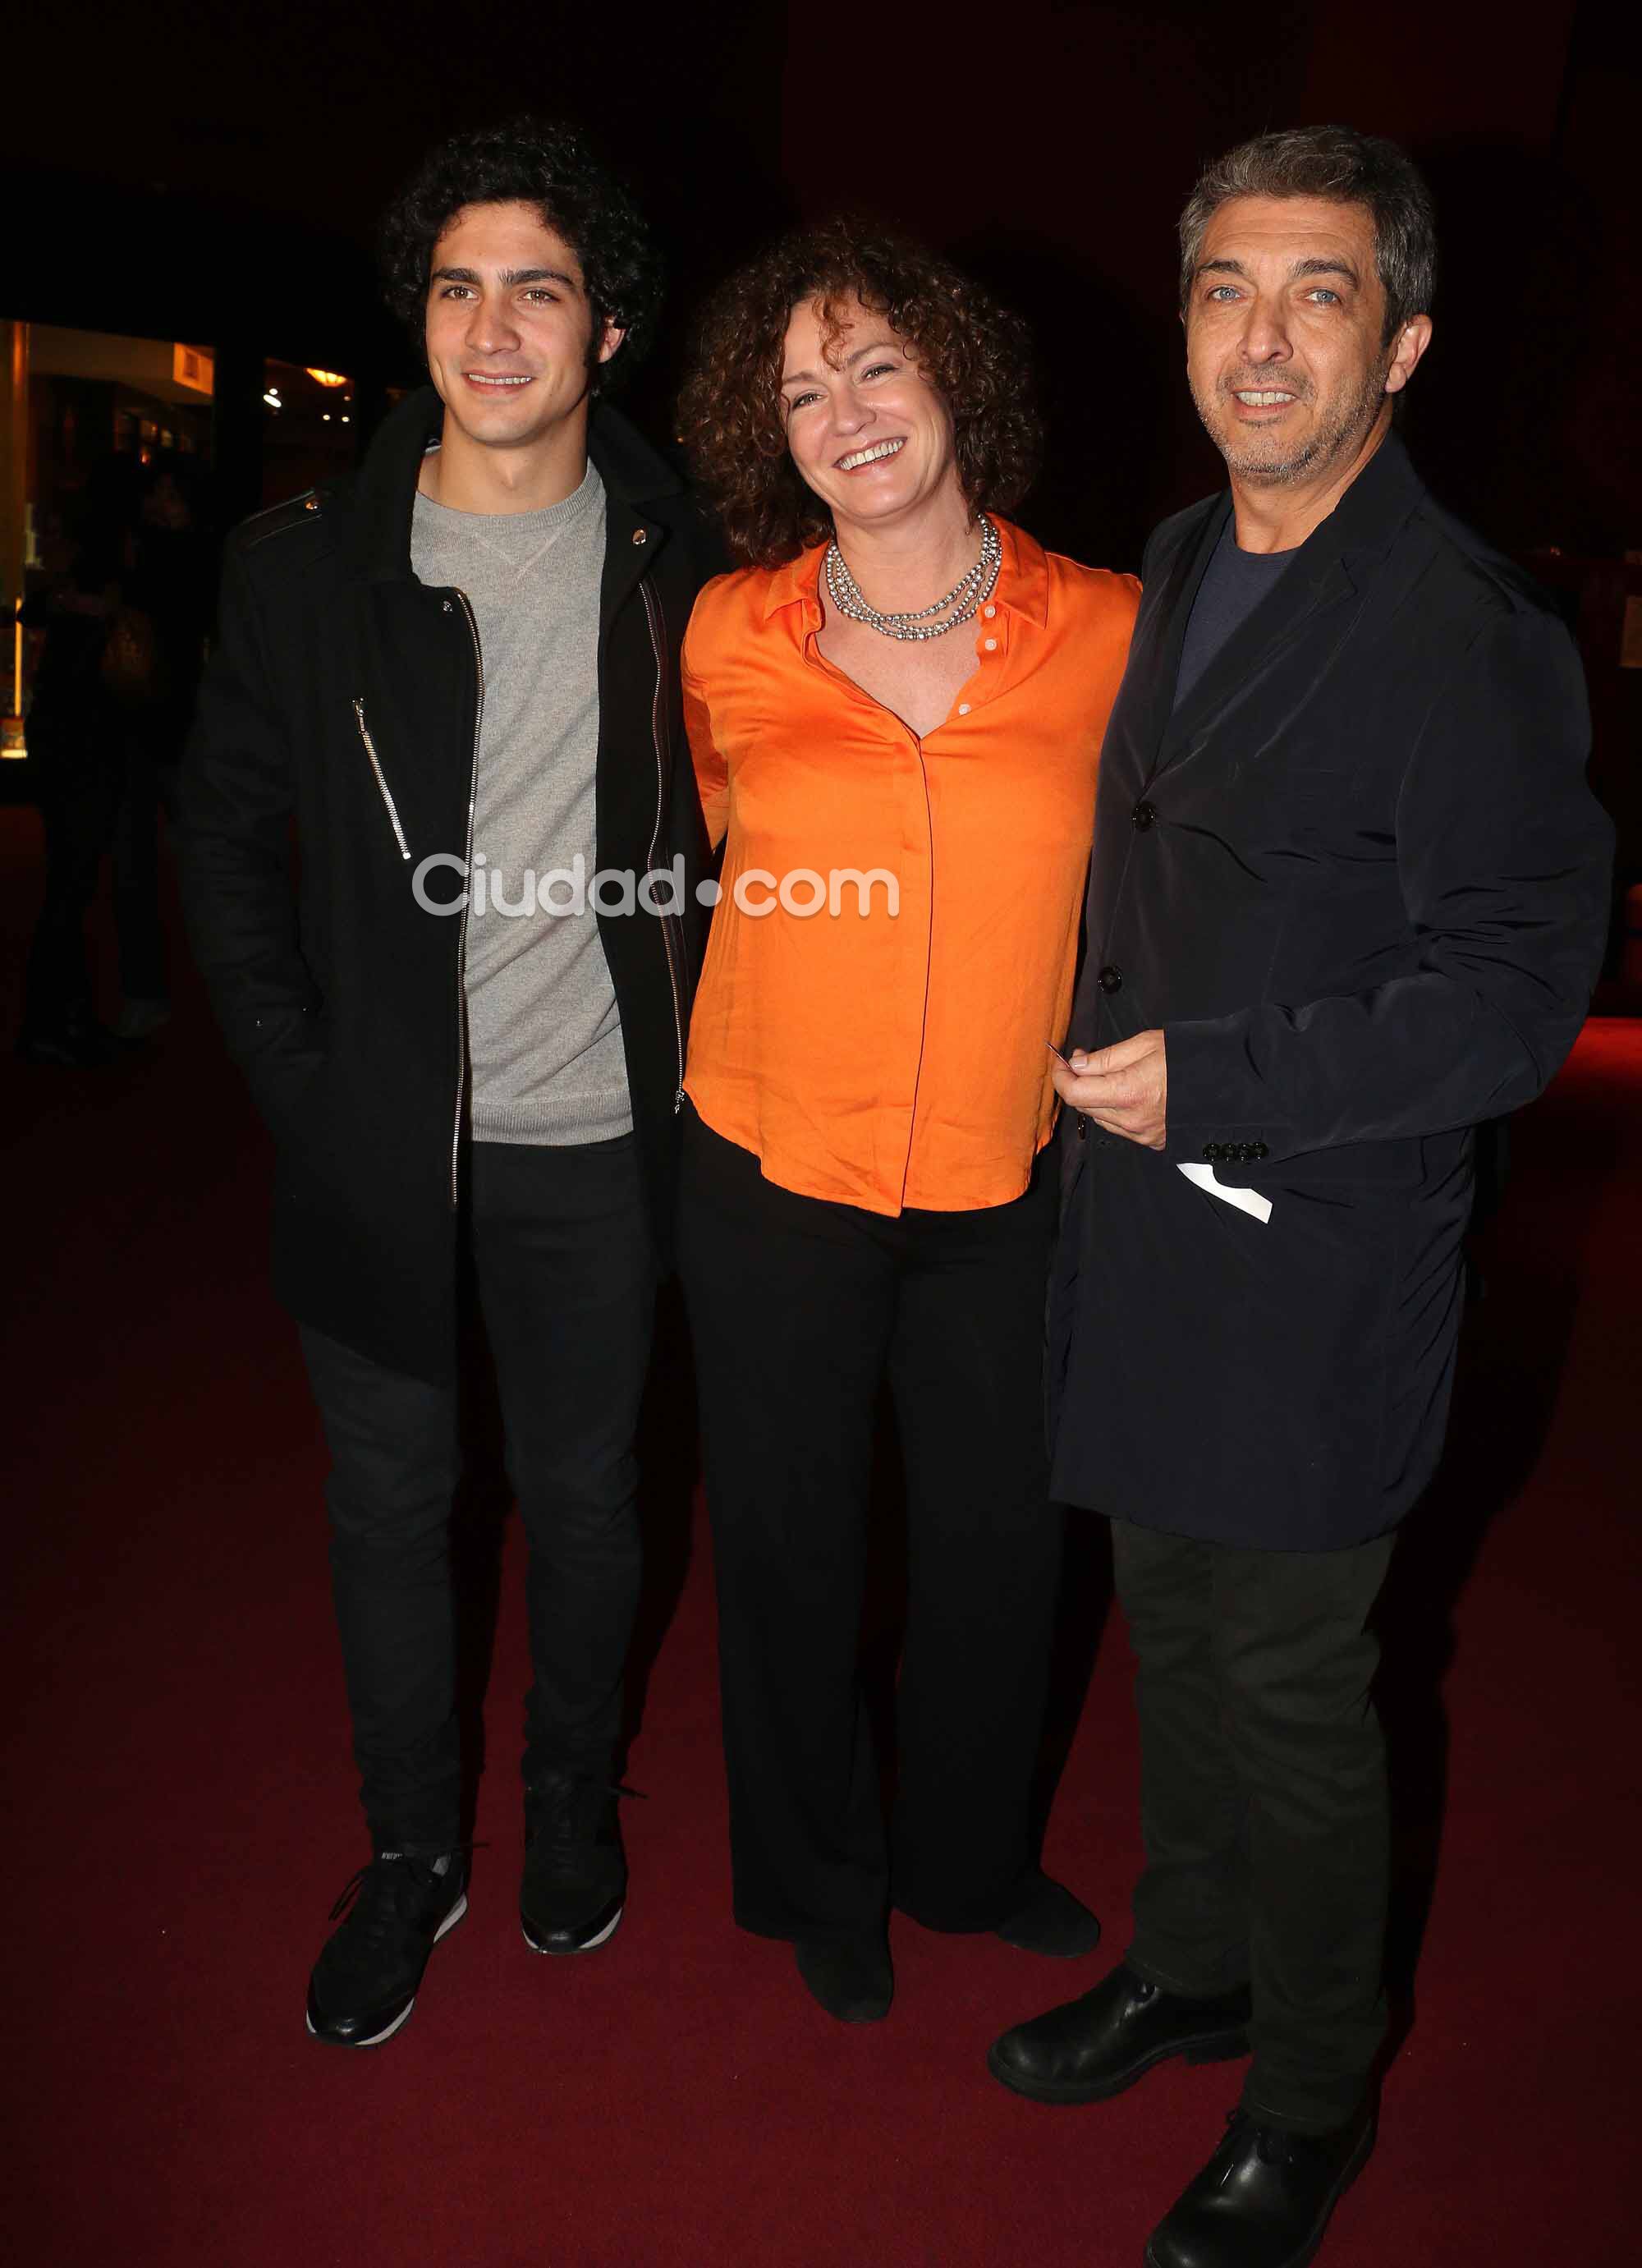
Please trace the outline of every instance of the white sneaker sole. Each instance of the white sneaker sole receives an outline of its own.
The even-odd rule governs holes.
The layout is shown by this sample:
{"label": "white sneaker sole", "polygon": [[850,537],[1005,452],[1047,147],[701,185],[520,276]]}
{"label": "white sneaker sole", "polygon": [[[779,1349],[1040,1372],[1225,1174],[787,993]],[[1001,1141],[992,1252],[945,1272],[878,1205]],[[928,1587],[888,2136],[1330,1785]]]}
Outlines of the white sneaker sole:
{"label": "white sneaker sole", "polygon": [[622,1918],[625,1904],[618,1907],[613,1917],[604,1927],[580,1945],[566,1948],[551,1948],[538,1944],[521,1923],[521,1933],[526,1945],[533,1952],[552,1957],[568,1957],[596,1948],[605,1943],[614,1934]]}

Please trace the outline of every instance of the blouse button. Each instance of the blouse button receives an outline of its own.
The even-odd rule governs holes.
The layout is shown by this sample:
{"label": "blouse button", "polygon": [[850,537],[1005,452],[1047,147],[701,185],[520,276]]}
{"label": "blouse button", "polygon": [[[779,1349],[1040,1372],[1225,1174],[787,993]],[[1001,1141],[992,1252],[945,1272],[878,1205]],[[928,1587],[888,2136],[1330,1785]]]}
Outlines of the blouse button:
{"label": "blouse button", "polygon": [[996,605],[988,603],[983,610],[984,618],[990,620],[994,618],[996,615]]}
{"label": "blouse button", "polygon": [[983,642],[984,649],[989,652],[996,651],[998,644],[996,637],[987,637]]}
{"label": "blouse button", "polygon": [[962,717],[970,713],[971,704],[966,702],[959,704],[957,713]]}

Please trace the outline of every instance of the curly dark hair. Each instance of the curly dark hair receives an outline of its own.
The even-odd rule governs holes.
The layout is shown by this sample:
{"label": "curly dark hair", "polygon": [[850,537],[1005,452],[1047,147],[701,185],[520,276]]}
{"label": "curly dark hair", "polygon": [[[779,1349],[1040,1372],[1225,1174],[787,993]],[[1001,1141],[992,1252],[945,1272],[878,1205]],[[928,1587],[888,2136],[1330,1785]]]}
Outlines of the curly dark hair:
{"label": "curly dark hair", "polygon": [[833,532],[829,510],[801,478],[789,453],[779,390],[785,334],[795,306],[818,300],[825,332],[836,338],[849,298],[883,316],[952,410],[959,477],[971,509],[1008,512],[1019,504],[1036,470],[1041,436],[1033,393],[1029,335],[1024,323],[960,270],[921,246],[846,217],[786,236],[722,285],[704,313],[694,362],[681,397],[679,436],[737,554],[755,565],[778,566]]}
{"label": "curly dark hair", "polygon": [[565,122],[522,116],[497,126],[460,133],[432,150],[384,216],[380,234],[380,260],[387,299],[421,350],[432,254],[441,233],[460,211],[475,204],[517,202],[533,205],[576,254],[594,315],[593,348],[608,321],[626,333],[619,353],[605,364],[589,360],[593,387],[607,389],[618,368],[623,377],[642,356],[652,335],[661,298],[661,268],[645,222],[626,188],[600,162],[581,129]]}

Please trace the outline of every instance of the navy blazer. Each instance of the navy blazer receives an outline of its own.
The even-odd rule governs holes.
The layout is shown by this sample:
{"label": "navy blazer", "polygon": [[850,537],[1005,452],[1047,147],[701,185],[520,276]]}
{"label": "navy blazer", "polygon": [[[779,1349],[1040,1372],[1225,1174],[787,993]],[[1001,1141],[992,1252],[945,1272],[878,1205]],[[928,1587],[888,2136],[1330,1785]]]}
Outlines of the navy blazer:
{"label": "navy blazer", "polygon": [[[1067,1204],[1050,1303],[1050,1404],[1057,1497],[1179,1535],[1270,1549],[1337,1549],[1383,1533],[1411,1506],[1435,1469],[1446,1423],[1462,1303],[1461,1243],[1470,1206],[1475,1124],[1529,1102],[1562,1064],[1585,1014],[1607,932],[1612,830],[1585,785],[1589,713],[1575,647],[1532,581],[1436,506],[1391,437],[1176,708],[1178,661],[1193,599],[1232,508],[1224,493],[1165,522],[1148,544],[1131,655],[1103,747],[1083,974],[1070,1042],[1091,1049],[1160,1026],[1167,1037],[1167,1148],[1160,1153],[1065,1123]],[[1186,1162],[1270,1202],[1264,1222],[1182,1175]]]}

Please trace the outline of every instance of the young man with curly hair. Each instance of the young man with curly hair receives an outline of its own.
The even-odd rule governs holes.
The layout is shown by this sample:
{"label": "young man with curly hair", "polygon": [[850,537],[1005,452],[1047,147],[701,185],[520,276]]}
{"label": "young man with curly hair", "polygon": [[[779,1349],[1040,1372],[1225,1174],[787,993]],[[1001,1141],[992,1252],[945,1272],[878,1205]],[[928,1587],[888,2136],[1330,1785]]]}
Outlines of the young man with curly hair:
{"label": "young man with curly hair", "polygon": [[[712,558],[680,482],[600,397],[644,344],[659,305],[658,269],[640,215],[572,129],[526,122],[456,138],[432,154],[392,210],[384,237],[388,295],[424,349],[431,379],[386,421],[356,477],[253,519],[230,544],[217,649],[187,766],[181,836],[190,930],[219,1018],[277,1143],[276,1286],[294,1314],[334,1463],[328,1491],[335,1595],[372,1855],[310,1981],[307,2028],[319,2039],[362,2047],[388,2038],[408,2017],[432,1947],[467,1907],[448,1526],[459,1454],[459,1286],[471,1281],[491,1349],[530,1562],[523,1932],[534,1950],[570,1955],[605,1942],[620,1921],[628,1879],[611,1783],[640,1566],[634,1435],[671,1209],[689,991],[699,816],[679,720],[677,642]],[[301,879],[293,886],[288,852],[294,816]]]}

